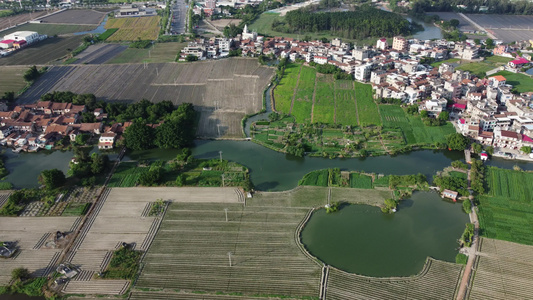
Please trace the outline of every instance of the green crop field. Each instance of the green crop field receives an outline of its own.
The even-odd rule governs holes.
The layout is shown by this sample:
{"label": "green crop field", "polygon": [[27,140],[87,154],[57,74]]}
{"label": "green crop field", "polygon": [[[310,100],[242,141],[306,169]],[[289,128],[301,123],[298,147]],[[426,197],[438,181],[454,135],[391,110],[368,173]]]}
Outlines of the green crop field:
{"label": "green crop field", "polygon": [[375,125],[381,126],[381,119],[378,108],[372,97],[372,88],[370,84],[363,84],[355,81],[355,91],[357,106],[359,124],[362,126]]}
{"label": "green crop field", "polygon": [[317,122],[331,124],[335,124],[335,117],[334,80],[332,75],[320,75],[317,79],[315,99],[315,102],[313,110],[313,122]]}
{"label": "green crop field", "polygon": [[506,83],[512,85],[514,89],[520,93],[527,92],[533,92],[533,78],[527,75],[514,73],[507,71],[502,71],[492,75],[491,76],[501,75],[506,78]]}
{"label": "green crop field", "polygon": [[149,167],[138,167],[136,162],[123,162],[118,165],[109,182],[107,187],[131,187],[135,186],[137,181],[142,173],[148,171]]}
{"label": "green crop field", "polygon": [[531,245],[533,245],[533,232],[531,228],[533,221],[533,184],[533,173],[529,172],[517,171],[489,167],[486,175],[486,179],[489,190],[488,195],[479,196],[479,217],[483,235],[487,237],[499,239]]}
{"label": "green crop field", "polygon": [[274,90],[275,110],[282,113],[288,114],[290,113],[291,105],[297,83],[299,71],[301,66],[297,64],[288,64],[285,69],[285,72],[280,82]]}
{"label": "green crop field", "polygon": [[335,115],[337,124],[348,125],[357,125],[357,114],[355,100],[355,96],[354,85],[353,81],[347,80],[335,80],[335,107],[336,111]]}
{"label": "green crop field", "polygon": [[460,62],[460,59],[458,58],[453,58],[451,59],[439,61],[430,64],[434,67],[437,68],[442,64],[445,63],[447,63],[451,64]]}
{"label": "green crop field", "polygon": [[403,132],[406,143],[410,145],[419,144],[433,144],[438,142],[443,143],[446,141],[446,136],[455,132],[453,126],[449,123],[442,126],[428,126],[424,125],[421,119],[418,115],[412,116],[407,114],[400,106],[394,105],[379,105],[384,127],[396,128],[400,128]]}
{"label": "green crop field", "polygon": [[310,67],[302,66],[300,72],[298,83],[294,99],[294,102],[291,114],[293,115],[298,123],[310,123],[311,119],[311,114],[313,102],[313,97],[315,86],[316,73],[315,69]]}
{"label": "green crop field", "polygon": [[351,173],[350,176],[350,186],[351,188],[372,189],[373,187],[372,181],[372,177],[370,176],[358,173]]}
{"label": "green crop field", "polygon": [[319,170],[308,173],[304,176],[302,180],[300,180],[299,185],[310,186],[318,186],[327,187],[328,185],[328,173],[329,175],[328,169],[323,169],[325,170]]}

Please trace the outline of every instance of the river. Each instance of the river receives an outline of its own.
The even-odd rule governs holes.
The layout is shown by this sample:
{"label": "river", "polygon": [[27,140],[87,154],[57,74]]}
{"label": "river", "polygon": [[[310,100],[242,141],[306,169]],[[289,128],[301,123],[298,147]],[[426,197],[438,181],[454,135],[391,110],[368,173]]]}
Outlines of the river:
{"label": "river", "polygon": [[323,208],[315,212],[305,226],[301,235],[301,239],[310,253],[317,257],[327,264],[352,273],[375,277],[408,276],[418,274],[422,268],[427,257],[454,262],[458,245],[456,241],[461,235],[468,220],[468,215],[461,211],[461,204],[443,201],[436,192],[415,192],[411,198],[400,202],[398,213],[384,215],[378,207],[363,205],[348,205],[341,208],[337,213],[327,214]]}

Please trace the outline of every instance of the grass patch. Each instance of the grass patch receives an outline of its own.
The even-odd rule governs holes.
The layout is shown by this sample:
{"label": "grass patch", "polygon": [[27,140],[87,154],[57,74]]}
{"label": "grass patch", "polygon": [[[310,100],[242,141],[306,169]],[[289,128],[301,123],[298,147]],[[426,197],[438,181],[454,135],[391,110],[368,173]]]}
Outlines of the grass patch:
{"label": "grass patch", "polygon": [[138,270],[141,256],[143,252],[133,250],[127,247],[123,247],[114,252],[109,265],[102,277],[108,279],[125,279],[130,280],[134,278]]}
{"label": "grass patch", "polygon": [[509,84],[513,85],[513,89],[520,93],[533,91],[533,79],[529,76],[522,74],[514,73],[507,71],[501,71],[491,76],[495,76],[500,75],[504,76],[506,79],[506,83]]}
{"label": "grass patch", "polygon": [[437,68],[442,64],[445,63],[450,63],[448,64],[460,62],[460,59],[458,58],[451,58],[453,59],[444,60],[435,62],[430,64],[432,67]]}
{"label": "grass patch", "polygon": [[358,114],[359,124],[362,126],[376,125],[380,126],[382,124],[381,119],[378,108],[372,97],[372,86],[369,84],[365,84],[357,82],[354,82]]}
{"label": "grass patch", "polygon": [[466,63],[460,65],[456,69],[465,71],[469,71],[471,73],[475,74],[479,77],[484,77],[487,71],[489,71],[506,64],[513,59],[511,58],[496,56],[490,56],[492,57],[487,57],[484,61],[480,62],[476,62]]}
{"label": "grass patch", "polygon": [[468,256],[464,255],[466,254],[458,253],[456,256],[455,260],[457,264],[461,264],[466,265],[468,260]]}
{"label": "grass patch", "polygon": [[28,70],[28,67],[3,67],[0,73],[0,97],[4,95],[5,92],[15,92],[15,95],[27,85],[23,78],[23,74]]}
{"label": "grass patch", "polygon": [[89,209],[91,205],[91,203],[72,202],[68,204],[68,205],[65,209],[62,214],[62,216],[78,216],[85,215]]}

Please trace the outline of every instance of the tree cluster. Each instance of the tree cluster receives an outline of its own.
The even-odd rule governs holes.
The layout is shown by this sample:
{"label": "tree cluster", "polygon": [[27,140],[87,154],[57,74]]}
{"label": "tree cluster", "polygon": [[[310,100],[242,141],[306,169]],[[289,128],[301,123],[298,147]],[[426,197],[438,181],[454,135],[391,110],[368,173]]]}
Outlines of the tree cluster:
{"label": "tree cluster", "polygon": [[24,189],[18,190],[13,192],[8,198],[7,202],[0,210],[0,215],[5,216],[15,216],[24,208],[26,204],[36,199],[39,195],[38,191],[34,189]]}
{"label": "tree cluster", "polygon": [[89,186],[95,184],[96,180],[96,176],[102,174],[108,166],[109,162],[108,156],[96,153],[89,154],[89,149],[84,148],[74,147],[75,158],[75,162],[71,162],[70,165],[69,175],[77,177],[82,179],[82,185]]}
{"label": "tree cluster", "polygon": [[304,10],[297,10],[288,12],[283,22],[279,21],[274,21],[272,25],[273,30],[289,33],[306,32],[313,32],[328,31],[333,35],[345,38],[354,39],[361,39],[371,37],[390,37],[398,35],[407,35],[411,33],[411,24],[401,16],[394,13],[384,11],[368,6],[364,5],[356,11],[340,12],[310,13]]}
{"label": "tree cluster", "polygon": [[41,74],[35,65],[31,67],[24,73],[23,77],[25,81],[30,82],[36,80]]}
{"label": "tree cluster", "polygon": [[452,150],[456,150],[461,151],[465,150],[468,146],[470,142],[468,138],[459,133],[455,133],[451,134],[446,137],[448,148]]}
{"label": "tree cluster", "polygon": [[60,187],[63,186],[66,180],[65,175],[61,170],[57,169],[51,169],[49,170],[45,170],[41,172],[38,178],[39,183],[43,185],[44,185],[47,190],[52,190]]}
{"label": "tree cluster", "polygon": [[334,74],[334,78],[338,80],[353,80],[353,76],[352,75],[345,72],[343,70],[336,66],[331,64],[325,64],[321,65],[314,62],[310,62],[309,64],[310,66],[314,66],[316,70],[318,73],[327,74]]}
{"label": "tree cluster", "polygon": [[471,189],[478,194],[485,194],[484,180],[485,166],[484,166],[482,161],[480,160],[473,159],[471,165],[470,173],[471,185]]}
{"label": "tree cluster", "polygon": [[466,178],[455,177],[451,176],[434,176],[433,181],[434,184],[439,187],[441,192],[445,189],[456,191],[460,194],[464,196],[469,194],[468,190],[468,186]]}
{"label": "tree cluster", "polygon": [[[191,103],[184,103],[179,106],[169,114],[164,114],[161,119],[162,123],[155,128],[144,121],[150,118],[137,117],[133,122],[126,130],[124,134],[127,148],[137,150],[149,149],[154,147],[165,148],[182,148],[191,145],[195,136],[195,132],[196,114]],[[147,108],[144,113],[156,113],[158,112]]]}
{"label": "tree cluster", "polygon": [[427,179],[425,175],[420,173],[419,174],[407,175],[390,175],[389,178],[389,186],[392,190],[399,186],[403,186],[405,187],[409,186],[422,185],[427,183]]}

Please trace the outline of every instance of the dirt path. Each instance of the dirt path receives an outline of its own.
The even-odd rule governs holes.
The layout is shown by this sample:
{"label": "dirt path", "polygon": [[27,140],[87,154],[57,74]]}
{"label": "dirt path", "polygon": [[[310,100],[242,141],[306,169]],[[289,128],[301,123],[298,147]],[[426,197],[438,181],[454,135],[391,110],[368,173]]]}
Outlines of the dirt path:
{"label": "dirt path", "polygon": [[356,113],[357,124],[360,125],[359,120],[357,105],[357,102],[355,90],[355,80],[353,84],[354,92],[354,101]]}
{"label": "dirt path", "polygon": [[[473,242],[470,248],[467,249],[468,255],[468,259],[459,287],[456,300],[461,300],[465,299],[470,280],[472,276],[473,266],[476,258],[477,250],[479,239],[479,224],[476,212],[477,207],[474,205],[473,201],[474,199],[472,195],[469,196],[469,202],[470,200],[472,205],[472,209],[469,214],[470,220],[474,225],[474,235]],[[468,183],[468,187],[470,190],[471,182],[471,173],[469,169],[467,179]]]}
{"label": "dirt path", "polygon": [[292,113],[293,107],[294,104],[297,91],[300,79],[300,76],[302,67],[301,65],[298,72],[298,76],[295,88],[294,89],[293,95],[291,103],[291,105],[289,113],[290,114]]}
{"label": "dirt path", "polygon": [[314,110],[316,94],[316,88],[317,84],[318,76],[315,76],[315,82],[313,94],[312,100],[312,104],[311,119],[311,123],[313,123],[314,119]]}

